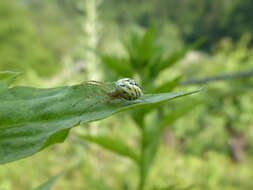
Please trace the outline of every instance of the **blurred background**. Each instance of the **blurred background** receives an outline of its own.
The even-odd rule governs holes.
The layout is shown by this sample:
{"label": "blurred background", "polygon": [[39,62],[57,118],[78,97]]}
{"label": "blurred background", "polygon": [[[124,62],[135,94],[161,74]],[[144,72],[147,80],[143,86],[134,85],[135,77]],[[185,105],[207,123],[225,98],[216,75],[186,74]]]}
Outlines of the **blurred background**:
{"label": "blurred background", "polygon": [[[126,0],[122,1],[110,0],[0,0],[0,70],[24,72],[16,84],[45,88],[76,84],[86,80],[113,81],[123,77],[134,77],[147,92],[173,92],[206,87],[202,92],[190,97],[179,99],[155,108],[149,108],[149,113],[139,109],[119,114],[101,121],[73,129],[64,143],[52,146],[31,157],[0,166],[0,190],[26,190],[34,188],[63,169],[69,169],[57,182],[53,189],[70,190],[96,189],[103,190],[159,189],[163,189],[228,190],[249,190],[253,189],[253,72],[253,0]],[[76,137],[75,133],[84,133],[95,136],[105,136],[124,140],[134,150],[143,150],[144,138],[150,139],[148,131],[156,130],[158,123],[162,123],[163,127],[162,133],[156,136],[160,144],[156,146],[155,159],[152,157],[148,171],[138,172],[142,166],[137,166],[127,159],[93,144]]]}

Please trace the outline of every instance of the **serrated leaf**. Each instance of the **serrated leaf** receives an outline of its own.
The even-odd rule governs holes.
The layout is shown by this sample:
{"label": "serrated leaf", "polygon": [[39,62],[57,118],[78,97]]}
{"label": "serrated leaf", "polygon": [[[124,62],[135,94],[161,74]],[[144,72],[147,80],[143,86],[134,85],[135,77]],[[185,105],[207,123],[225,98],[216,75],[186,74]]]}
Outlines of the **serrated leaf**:
{"label": "serrated leaf", "polygon": [[132,148],[127,145],[119,139],[114,139],[104,136],[98,136],[82,135],[78,135],[80,138],[89,142],[94,143],[104,148],[121,156],[130,158],[131,159],[136,162],[138,162],[139,159],[137,155],[132,149]]}
{"label": "serrated leaf", "polygon": [[[3,87],[0,93],[0,164],[6,163],[30,156],[48,146],[55,143],[64,141],[68,133],[69,129],[78,125],[108,117],[116,113],[144,105],[161,103],[180,97],[198,92],[199,90],[175,93],[147,94],[136,100],[132,101],[126,101],[119,99],[111,101],[101,101],[108,99],[108,96],[97,95],[101,90],[98,86],[78,85],[66,86],[61,87],[44,89],[31,87],[19,86],[11,88]],[[4,82],[2,74],[0,73],[1,79],[0,84]]]}
{"label": "serrated leaf", "polygon": [[63,173],[62,171],[61,173],[60,173],[57,175],[53,177],[46,182],[41,185],[33,190],[50,190],[55,182]]}
{"label": "serrated leaf", "polygon": [[194,49],[200,45],[206,40],[204,38],[197,41],[191,45],[181,49],[182,50],[177,50],[172,53],[169,57],[160,62],[158,63],[160,64],[152,65],[154,66],[150,69],[154,72],[151,73],[155,76],[161,72],[163,70],[173,65],[179,61],[179,60],[183,59],[187,52],[188,52],[193,49]]}

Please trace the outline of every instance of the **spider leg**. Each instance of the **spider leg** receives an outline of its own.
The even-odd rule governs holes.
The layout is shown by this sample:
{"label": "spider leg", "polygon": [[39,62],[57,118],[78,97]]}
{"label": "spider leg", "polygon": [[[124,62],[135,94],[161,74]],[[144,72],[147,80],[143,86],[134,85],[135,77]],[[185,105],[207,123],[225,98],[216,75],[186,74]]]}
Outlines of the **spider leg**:
{"label": "spider leg", "polygon": [[[85,111],[94,107],[99,104],[104,103],[111,100],[111,98],[109,97],[105,97],[107,98],[104,98],[98,101],[93,104],[89,105],[86,109],[85,107]],[[84,113],[79,114],[81,115]]]}
{"label": "spider leg", "polygon": [[[99,89],[103,91],[103,92],[94,93],[91,95],[83,97],[86,99],[87,97],[87,99],[91,98],[95,96],[100,96],[107,95],[108,97],[108,91],[110,91],[112,90],[103,83],[103,82],[96,81],[90,80],[92,81],[87,81],[83,83],[83,85],[87,85],[94,86],[98,87]],[[83,99],[79,100],[76,102],[71,105],[74,106],[79,103],[79,102]]]}
{"label": "spider leg", "polygon": [[72,104],[72,106],[74,106],[80,102],[84,99],[89,99],[95,96],[102,96],[107,94],[105,93],[99,92],[101,93],[97,93],[87,96],[86,96],[83,98],[79,100]]}
{"label": "spider leg", "polygon": [[104,84],[106,83],[94,80],[88,80],[90,81],[85,81],[89,83],[94,83],[102,85],[106,85]]}
{"label": "spider leg", "polygon": [[106,91],[110,91],[110,89],[105,83],[97,81],[91,80],[89,81],[87,81],[83,84],[86,85],[94,85]]}

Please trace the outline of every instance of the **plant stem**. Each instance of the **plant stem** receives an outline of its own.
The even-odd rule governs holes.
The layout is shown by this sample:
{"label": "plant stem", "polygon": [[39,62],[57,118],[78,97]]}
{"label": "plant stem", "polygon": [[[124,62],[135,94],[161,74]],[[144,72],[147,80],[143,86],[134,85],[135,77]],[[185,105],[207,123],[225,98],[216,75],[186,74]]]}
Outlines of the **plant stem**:
{"label": "plant stem", "polygon": [[180,85],[192,85],[203,84],[211,82],[226,80],[229,80],[241,78],[252,77],[253,75],[253,70],[249,70],[249,71],[240,72],[236,73],[231,73],[233,74],[226,73],[222,75],[214,76],[205,78],[197,79],[191,79],[184,81],[181,82]]}
{"label": "plant stem", "polygon": [[139,172],[139,179],[140,179],[139,183],[138,190],[143,190],[145,185],[146,178],[145,163],[146,162],[145,157],[146,146],[145,143],[145,134],[146,134],[145,130],[145,126],[144,125],[142,129],[141,133],[142,131],[141,138],[141,153],[140,157]]}
{"label": "plant stem", "polygon": [[[150,137],[150,131],[148,132],[145,124],[143,123],[142,127],[141,128],[141,150],[139,166],[139,179],[140,179],[139,183],[138,190],[144,190],[144,189],[146,182],[147,177],[157,150],[158,145],[159,147],[159,142],[160,136],[162,133],[161,129],[158,129],[152,132],[152,134],[153,138],[151,140]],[[160,121],[163,116],[163,112],[160,108],[158,111],[158,118]],[[149,139],[149,142],[147,144],[147,139]],[[155,126],[152,127],[156,127],[156,124]],[[150,140],[152,141],[151,143]]]}

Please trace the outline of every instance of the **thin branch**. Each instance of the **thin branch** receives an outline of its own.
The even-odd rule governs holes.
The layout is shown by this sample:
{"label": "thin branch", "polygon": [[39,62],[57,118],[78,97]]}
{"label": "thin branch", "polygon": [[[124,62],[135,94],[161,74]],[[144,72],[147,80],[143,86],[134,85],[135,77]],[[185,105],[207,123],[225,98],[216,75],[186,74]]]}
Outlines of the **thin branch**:
{"label": "thin branch", "polygon": [[230,80],[242,78],[251,77],[253,76],[253,70],[248,70],[250,71],[238,72],[239,73],[226,74],[210,77],[198,79],[191,79],[180,82],[180,85],[192,85],[203,84],[213,82],[225,80]]}

